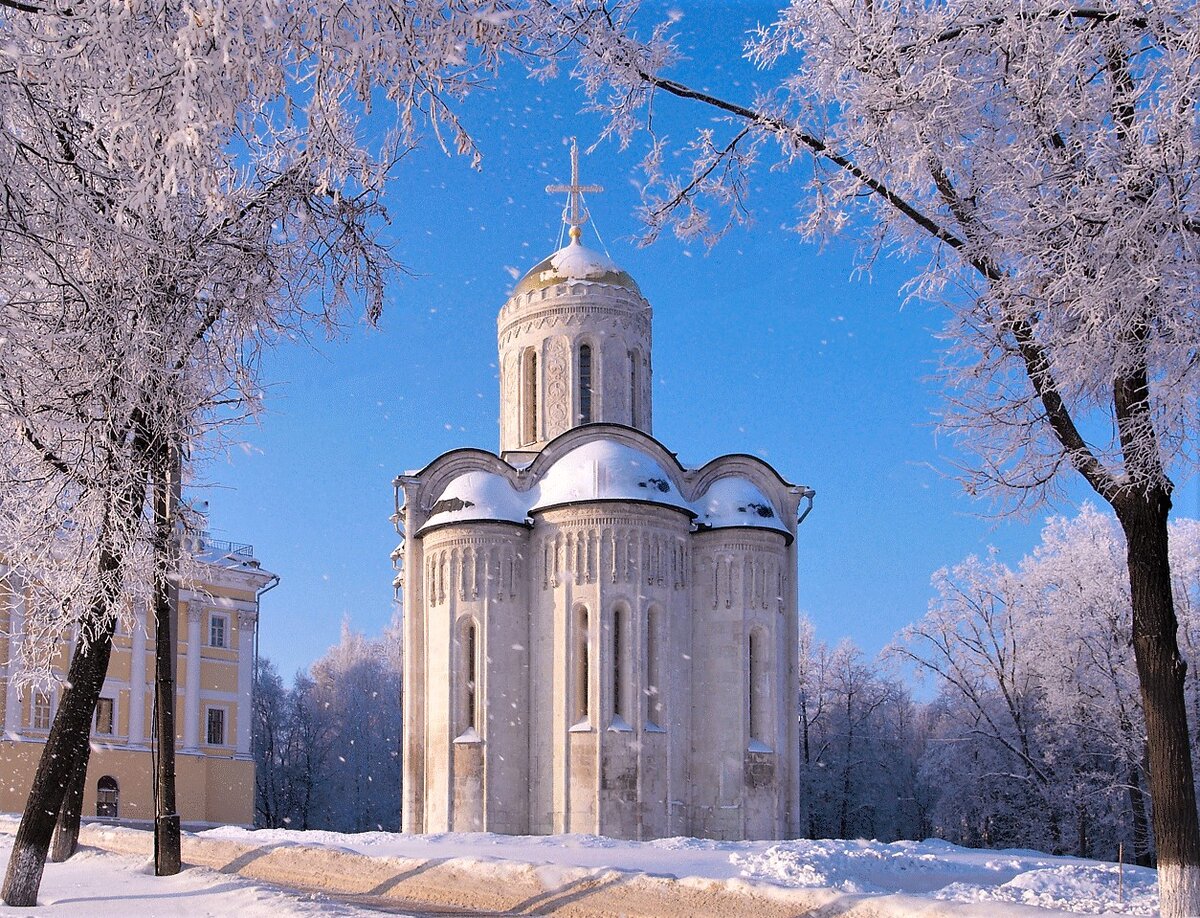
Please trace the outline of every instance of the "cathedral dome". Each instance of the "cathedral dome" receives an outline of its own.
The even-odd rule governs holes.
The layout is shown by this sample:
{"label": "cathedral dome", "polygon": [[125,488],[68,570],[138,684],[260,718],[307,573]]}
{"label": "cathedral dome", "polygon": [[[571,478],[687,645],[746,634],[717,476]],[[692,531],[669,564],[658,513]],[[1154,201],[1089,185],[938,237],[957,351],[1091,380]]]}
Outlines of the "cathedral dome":
{"label": "cathedral dome", "polygon": [[693,506],[698,514],[696,524],[698,529],[713,529],[737,527],[763,528],[778,531],[791,538],[786,525],[780,517],[771,502],[758,487],[743,478],[731,477],[719,479],[712,483],[704,494],[693,502]]}
{"label": "cathedral dome", "polygon": [[597,439],[574,448],[555,461],[546,471],[536,489],[536,498],[529,512],[570,503],[620,500],[659,504],[683,510],[694,516],[692,509],[679,492],[670,474],[655,459],[627,445],[609,439]]}
{"label": "cathedral dome", "polygon": [[572,232],[571,242],[540,262],[527,272],[514,288],[511,295],[515,297],[525,293],[539,290],[568,281],[584,281],[627,288],[640,295],[640,290],[632,277],[607,256],[586,247],[579,243],[576,232]]}
{"label": "cathedral dome", "polygon": [[453,523],[484,521],[503,521],[524,524],[527,517],[526,502],[503,476],[488,471],[476,470],[459,475],[446,486],[433,504],[428,517],[421,529]]}

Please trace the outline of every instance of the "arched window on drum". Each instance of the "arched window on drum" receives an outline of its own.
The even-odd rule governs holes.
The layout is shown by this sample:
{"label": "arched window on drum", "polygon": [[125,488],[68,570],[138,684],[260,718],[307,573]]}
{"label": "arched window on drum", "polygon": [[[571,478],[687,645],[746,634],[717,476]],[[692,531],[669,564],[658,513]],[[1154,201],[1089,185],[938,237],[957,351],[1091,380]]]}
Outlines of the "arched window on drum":
{"label": "arched window on drum", "polygon": [[521,438],[523,446],[536,442],[538,429],[537,418],[538,413],[537,354],[533,348],[526,348],[522,355],[521,364]]}
{"label": "arched window on drum", "polygon": [[630,424],[635,427],[640,426],[642,419],[641,372],[641,355],[639,350],[635,348],[629,351],[628,355],[629,363],[629,386]]}
{"label": "arched window on drum", "polygon": [[577,360],[578,421],[581,424],[591,423],[593,419],[593,354],[591,346],[586,343],[579,345]]}

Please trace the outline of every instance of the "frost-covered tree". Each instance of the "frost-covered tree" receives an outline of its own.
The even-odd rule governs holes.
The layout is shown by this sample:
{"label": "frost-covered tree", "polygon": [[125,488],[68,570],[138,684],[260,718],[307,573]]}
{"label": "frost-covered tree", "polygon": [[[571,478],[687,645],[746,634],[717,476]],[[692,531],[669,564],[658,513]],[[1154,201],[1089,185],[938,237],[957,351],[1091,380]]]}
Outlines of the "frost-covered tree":
{"label": "frost-covered tree", "polygon": [[952,569],[935,572],[933,583],[937,595],[924,619],[905,629],[890,652],[936,675],[961,701],[972,733],[985,737],[1011,754],[1012,764],[1004,778],[1016,780],[1033,788],[1048,788],[1050,779],[1036,745],[1040,683],[1030,652],[1017,628],[1021,583],[994,557],[985,561],[973,556]]}
{"label": "frost-covered tree", "polygon": [[1060,0],[792,0],[743,49],[775,83],[749,100],[724,99],[671,79],[669,27],[638,41],[630,4],[577,0],[568,13],[583,57],[577,69],[596,104],[612,112],[611,130],[627,142],[665,95],[699,103],[725,123],[707,124],[684,150],[682,176],[669,171],[679,160],[655,137],[648,160],[650,235],[665,227],[711,240],[746,214],[750,168],[763,162],[804,172],[800,231],[809,236],[861,231],[866,261],[890,247],[917,260],[912,293],[948,307],[946,370],[949,409],[944,420],[969,459],[966,487],[1029,507],[1054,493],[1072,469],[1112,508],[1126,536],[1133,641],[1147,725],[1163,910],[1167,918],[1200,913],[1200,839],[1167,543],[1173,475],[1194,470],[1200,391],[1198,288],[1200,135],[1196,102],[1200,87],[1200,29],[1193,0],[1073,2]]}
{"label": "frost-covered tree", "polygon": [[272,828],[282,827],[292,808],[291,776],[285,769],[291,753],[290,697],[276,668],[270,659],[260,656],[255,663],[252,736],[252,743],[255,762],[255,825]]}
{"label": "frost-covered tree", "polygon": [[10,905],[34,905],[52,825],[72,768],[86,748],[87,728],[104,675],[115,617],[141,586],[166,571],[153,570],[147,488],[168,474],[172,449],[195,456],[215,426],[253,410],[259,399],[255,376],[260,348],[316,322],[335,325],[351,301],[362,301],[371,318],[379,312],[392,259],[378,240],[380,191],[394,161],[427,129],[459,153],[475,151],[453,108],[529,30],[529,22],[489,0],[290,4],[286,2],[129,4],[36,2],[1,3],[0,160],[5,206],[0,212],[0,424],[16,434],[0,446],[0,547],[11,576],[35,591],[25,648],[51,648],[65,627],[78,626],[80,640],[8,866],[3,897]]}
{"label": "frost-covered tree", "polygon": [[923,742],[921,719],[904,686],[881,666],[868,660],[854,644],[846,639],[832,649],[815,639],[812,623],[803,619],[800,631],[801,795],[806,811],[802,825],[808,837],[897,839],[922,834],[921,810],[925,803],[915,783]]}
{"label": "frost-covered tree", "polygon": [[[1033,847],[1088,856],[1114,857],[1121,842],[1137,861],[1148,864],[1153,854],[1145,764],[1147,735],[1129,636],[1132,613],[1122,534],[1111,518],[1087,505],[1076,517],[1048,519],[1039,546],[1013,570],[993,556],[986,561],[974,558],[934,576],[936,595],[925,618],[905,630],[890,651],[934,675],[940,693],[930,708],[932,739],[921,765],[925,786],[937,789],[932,825],[937,833],[966,844]],[[1193,559],[1200,547],[1196,522],[1181,519],[1170,526],[1170,549],[1185,636],[1195,631],[1191,600],[1200,588],[1200,570]],[[1195,706],[1194,680],[1188,680],[1188,704]]]}
{"label": "frost-covered tree", "polygon": [[286,691],[270,663],[263,667],[254,729],[257,766],[256,819],[261,826],[330,829],[338,831],[398,830],[400,823],[401,780],[401,672],[394,622],[380,638],[369,639],[344,624],[340,641],[312,666],[310,675],[299,675],[293,688]]}
{"label": "frost-covered tree", "polygon": [[[1146,734],[1137,692],[1137,671],[1129,641],[1130,619],[1129,585],[1123,574],[1124,545],[1111,520],[1089,505],[1074,519],[1054,518],[1047,522],[1039,547],[1021,564],[1020,577],[1025,589],[1023,616],[1027,643],[1040,671],[1045,718],[1050,726],[1042,740],[1056,761],[1074,763],[1071,785],[1059,796],[1076,802],[1076,852],[1087,857],[1091,845],[1115,834],[1126,842],[1138,863],[1148,863],[1150,847],[1144,766]],[[1112,813],[1128,813],[1130,834],[1108,817]],[[1181,545],[1172,526],[1171,559],[1179,559]]]}
{"label": "frost-covered tree", "polygon": [[369,640],[343,623],[341,641],[312,667],[314,695],[330,749],[325,772],[317,787],[317,816],[313,824],[341,831],[399,830],[401,789],[401,671],[387,651],[387,639]]}

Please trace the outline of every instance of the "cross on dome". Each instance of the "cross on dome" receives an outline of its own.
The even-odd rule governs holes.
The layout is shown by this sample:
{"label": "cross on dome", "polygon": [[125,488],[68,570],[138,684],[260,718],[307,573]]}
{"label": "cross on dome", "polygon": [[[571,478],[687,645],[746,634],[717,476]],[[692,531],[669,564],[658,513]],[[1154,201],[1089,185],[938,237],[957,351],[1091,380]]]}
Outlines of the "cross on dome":
{"label": "cross on dome", "polygon": [[557,184],[547,185],[545,191],[550,194],[568,193],[568,200],[563,212],[563,220],[569,227],[569,236],[577,242],[582,233],[581,227],[589,218],[589,212],[583,201],[583,193],[603,193],[603,187],[598,185],[581,185],[579,179],[578,147],[576,137],[571,137],[571,181],[569,185]]}

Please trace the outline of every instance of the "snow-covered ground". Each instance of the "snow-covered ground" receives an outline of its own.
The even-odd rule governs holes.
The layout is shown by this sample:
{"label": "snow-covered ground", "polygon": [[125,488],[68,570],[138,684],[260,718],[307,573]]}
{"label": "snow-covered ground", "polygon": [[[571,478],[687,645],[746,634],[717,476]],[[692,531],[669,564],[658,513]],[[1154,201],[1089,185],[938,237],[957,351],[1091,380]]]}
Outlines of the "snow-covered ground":
{"label": "snow-covered ground", "polygon": [[[237,877],[193,866],[173,877],[155,878],[152,865],[141,858],[84,849],[64,864],[47,864],[35,911],[0,906],[0,916],[83,918],[182,918],[227,918],[235,915],[242,918],[346,918],[378,914],[309,895],[290,895]],[[7,864],[14,836],[0,833],[0,863]]]}
{"label": "snow-covered ground", "polygon": [[247,830],[229,827],[205,831],[199,836],[259,845],[298,844],[327,846],[375,857],[503,859],[535,864],[632,870],[667,876],[749,880],[793,888],[830,888],[846,893],[879,894],[900,892],[936,900],[1025,904],[1061,913],[1154,915],[1158,908],[1154,871],[1125,865],[1120,879],[1115,864],[1046,855],[1035,851],[970,849],[939,841],[882,843],[871,841],[720,842],[690,838],[674,838],[645,842],[629,842],[588,835],[514,837],[482,833],[452,833],[420,836],[380,832],[348,834],[321,831]]}
{"label": "snow-covered ground", "polygon": [[[940,841],[883,843],[866,841],[721,842],[679,837],[639,843],[586,835],[518,837],[480,833],[419,836],[379,832],[348,834],[328,832],[222,828],[200,832],[197,838],[219,847],[222,842],[271,850],[276,858],[298,845],[329,849],[331,859],[346,851],[380,859],[468,859],[472,876],[482,883],[503,883],[517,864],[534,865],[542,885],[556,886],[555,877],[608,868],[681,878],[691,877],[795,890],[828,890],[862,896],[902,894],[890,902],[887,915],[922,914],[936,903],[938,915],[1011,916],[1050,915],[1087,914],[1155,915],[1158,893],[1153,870],[1125,866],[1119,879],[1116,865],[1020,850],[994,851],[964,848]],[[47,865],[38,915],[106,917],[240,915],[249,918],[360,916],[369,912],[324,896],[286,893],[226,872],[191,867],[175,878],[156,878],[146,859],[85,849],[68,863]],[[0,818],[0,862],[6,864],[16,820]],[[90,837],[144,838],[145,834],[117,829]],[[30,915],[27,911],[0,907],[0,915]],[[305,885],[326,889],[316,874]]]}

